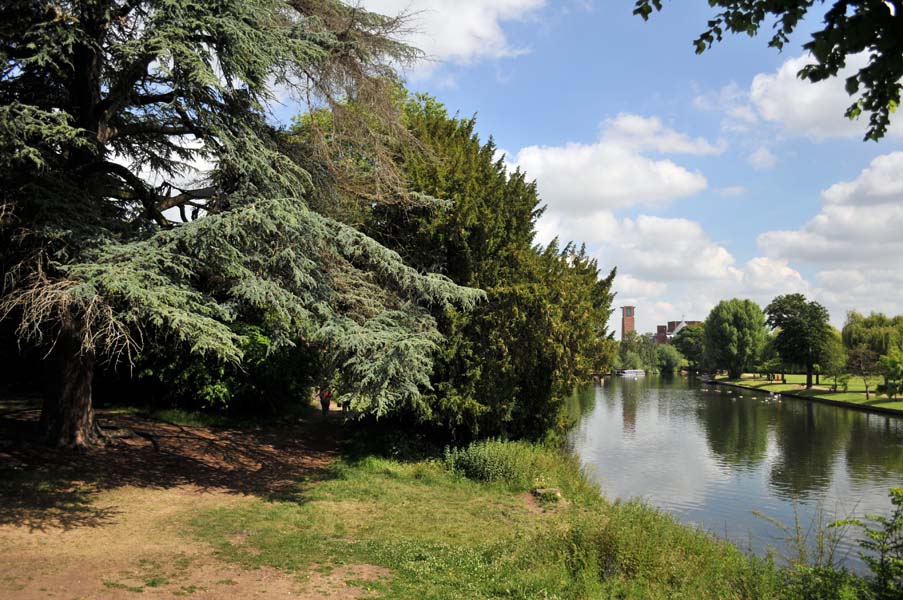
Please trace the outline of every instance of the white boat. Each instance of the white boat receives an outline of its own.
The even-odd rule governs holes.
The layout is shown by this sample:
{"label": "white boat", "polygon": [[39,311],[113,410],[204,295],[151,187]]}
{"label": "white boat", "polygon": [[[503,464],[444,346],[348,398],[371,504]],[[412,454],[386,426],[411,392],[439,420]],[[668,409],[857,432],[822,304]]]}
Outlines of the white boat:
{"label": "white boat", "polygon": [[634,377],[645,376],[645,371],[638,369],[620,369],[615,372],[615,376],[628,377]]}

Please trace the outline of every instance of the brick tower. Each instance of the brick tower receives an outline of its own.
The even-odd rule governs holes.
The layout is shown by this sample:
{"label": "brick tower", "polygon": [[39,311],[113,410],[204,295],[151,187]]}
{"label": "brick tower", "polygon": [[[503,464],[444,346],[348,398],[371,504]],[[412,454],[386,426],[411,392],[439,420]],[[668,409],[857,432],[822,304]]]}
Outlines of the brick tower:
{"label": "brick tower", "polygon": [[621,307],[622,313],[621,334],[622,341],[627,333],[635,331],[635,306],[626,306]]}

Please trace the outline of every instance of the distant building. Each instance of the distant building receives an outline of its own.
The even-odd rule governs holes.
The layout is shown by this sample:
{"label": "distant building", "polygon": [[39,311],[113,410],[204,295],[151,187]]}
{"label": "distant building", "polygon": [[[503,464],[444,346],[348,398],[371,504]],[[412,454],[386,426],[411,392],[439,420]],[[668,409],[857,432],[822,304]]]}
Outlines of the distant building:
{"label": "distant building", "polygon": [[623,340],[628,332],[635,332],[635,306],[625,306],[621,308],[622,312],[621,333],[621,339]]}
{"label": "distant building", "polygon": [[690,321],[683,320],[679,321],[670,321],[665,325],[658,325],[655,336],[655,343],[660,344],[664,344],[669,343],[674,336],[687,326],[701,324],[701,321]]}

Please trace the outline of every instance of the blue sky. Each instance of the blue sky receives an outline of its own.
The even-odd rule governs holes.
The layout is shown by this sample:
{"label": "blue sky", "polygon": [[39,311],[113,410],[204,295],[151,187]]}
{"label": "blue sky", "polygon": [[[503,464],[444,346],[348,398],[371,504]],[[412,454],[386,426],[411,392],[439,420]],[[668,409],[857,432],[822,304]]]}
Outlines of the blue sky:
{"label": "blue sky", "polygon": [[432,57],[407,73],[408,88],[437,96],[452,112],[478,116],[478,131],[507,152],[507,161],[535,178],[548,210],[538,228],[539,242],[555,236],[586,242],[603,267],[619,266],[617,304],[637,304],[638,327],[645,332],[670,319],[703,319],[713,304],[724,297],[751,297],[764,305],[776,294],[799,290],[825,303],[838,326],[849,309],[903,313],[903,234],[903,129],[894,125],[889,136],[879,144],[861,142],[866,123],[849,122],[841,115],[849,100],[838,81],[815,85],[796,80],[795,73],[807,60],[801,47],[820,17],[814,14],[781,54],[766,46],[767,38],[731,37],[700,57],[694,53],[692,42],[712,13],[706,2],[670,4],[647,23],[632,15],[633,0],[364,0],[363,6],[385,13],[412,12],[410,41]]}

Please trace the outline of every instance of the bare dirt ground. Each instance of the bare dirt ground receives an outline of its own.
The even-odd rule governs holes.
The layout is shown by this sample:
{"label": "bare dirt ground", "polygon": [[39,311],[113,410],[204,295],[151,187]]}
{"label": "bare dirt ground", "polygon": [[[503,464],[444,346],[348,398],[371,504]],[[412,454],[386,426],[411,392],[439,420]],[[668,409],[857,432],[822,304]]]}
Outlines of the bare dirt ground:
{"label": "bare dirt ground", "polygon": [[4,402],[0,408],[0,598],[12,600],[97,598],[186,597],[198,599],[241,598],[321,598],[346,599],[367,597],[366,589],[345,584],[346,580],[365,581],[389,576],[383,569],[369,565],[344,565],[334,570],[287,574],[274,569],[246,570],[218,559],[211,548],[177,530],[180,517],[194,512],[255,501],[286,499],[298,491],[298,479],[314,476],[334,459],[341,427],[339,414],[311,416],[290,425],[233,430],[174,425],[132,416],[98,412],[99,423],[118,440],[118,444],[81,453],[54,451],[28,441],[38,415],[33,402]]}

